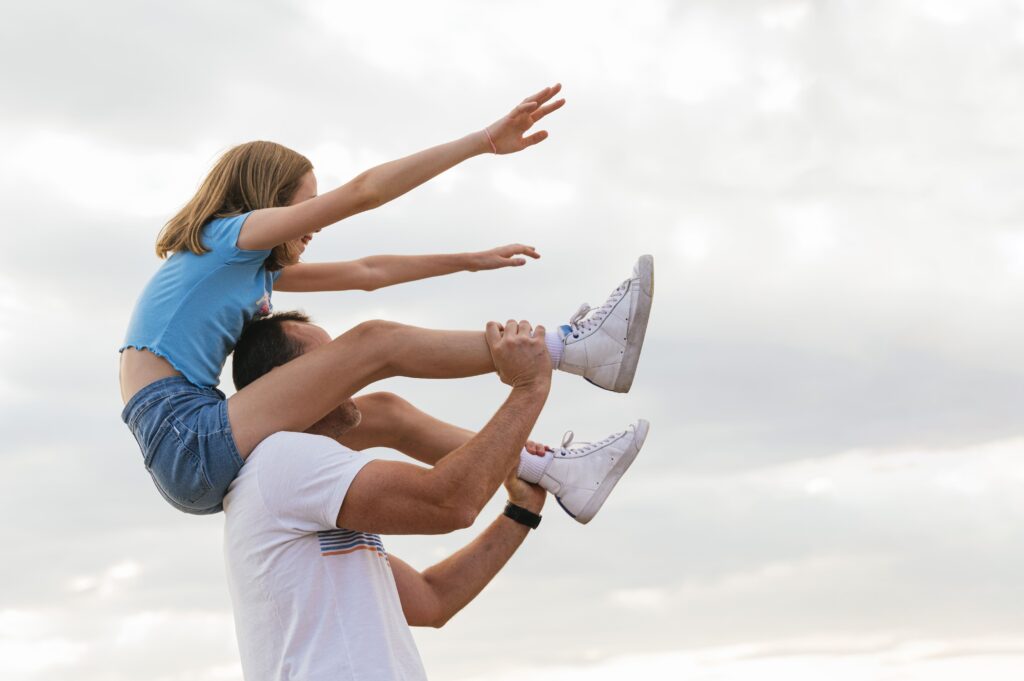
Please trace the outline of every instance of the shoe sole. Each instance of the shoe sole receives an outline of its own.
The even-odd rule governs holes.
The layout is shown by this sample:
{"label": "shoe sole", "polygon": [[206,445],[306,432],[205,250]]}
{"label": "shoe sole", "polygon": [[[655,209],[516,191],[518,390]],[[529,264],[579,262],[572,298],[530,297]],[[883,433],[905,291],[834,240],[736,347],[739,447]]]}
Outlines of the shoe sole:
{"label": "shoe sole", "polygon": [[616,485],[634,461],[643,445],[649,430],[649,422],[643,419],[639,419],[637,425],[632,446],[624,454],[614,465],[593,496],[579,513],[573,517],[582,524],[587,524],[598,512]]}
{"label": "shoe sole", "polygon": [[654,275],[653,256],[643,254],[638,261],[638,269],[640,284],[635,309],[630,310],[629,327],[627,333],[627,342],[618,374],[612,388],[614,392],[625,393],[630,390],[634,379],[647,329],[654,294]]}

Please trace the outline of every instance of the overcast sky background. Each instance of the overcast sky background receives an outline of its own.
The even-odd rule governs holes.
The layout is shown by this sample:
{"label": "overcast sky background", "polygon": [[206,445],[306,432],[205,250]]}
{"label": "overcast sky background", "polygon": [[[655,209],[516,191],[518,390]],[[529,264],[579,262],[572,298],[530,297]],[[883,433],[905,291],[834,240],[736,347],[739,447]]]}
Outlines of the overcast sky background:
{"label": "overcast sky background", "polygon": [[[376,292],[274,296],[277,309],[303,308],[336,335],[364,319],[383,318],[436,327],[473,328],[510,316],[563,324],[583,300],[599,305],[641,252],[655,254],[658,287],[645,352],[631,395],[604,394],[572,376],[559,376],[535,436],[554,443],[570,428],[582,439],[598,438],[642,416],[653,422],[647,447],[596,520],[581,528],[550,503],[544,524],[481,597],[442,630],[415,632],[431,679],[581,679],[1019,679],[1024,673],[1024,363],[1024,202],[1021,191],[1024,142],[1024,2],[980,0],[476,3],[444,0],[429,3],[4,1],[0,32],[0,200],[6,256],[0,279],[0,678],[30,681],[237,681],[241,676],[221,553],[222,517],[186,517],[167,506],[152,487],[134,441],[119,419],[116,352],[137,294],[159,263],[151,251],[159,226],[185,202],[220,151],[253,138],[273,139],[312,159],[323,191],[380,162],[480,129],[546,83],[563,82],[567,106],[544,122],[551,139],[519,156],[476,158],[404,198],[324,231],[306,252],[309,261],[356,258],[368,254],[466,251],[517,241],[536,245],[544,258],[519,270],[466,274]],[[391,381],[383,385],[444,419],[474,428],[484,423],[505,392],[493,376],[454,382]],[[501,497],[471,530],[441,537],[384,539],[390,551],[422,569],[464,544],[500,511]]]}

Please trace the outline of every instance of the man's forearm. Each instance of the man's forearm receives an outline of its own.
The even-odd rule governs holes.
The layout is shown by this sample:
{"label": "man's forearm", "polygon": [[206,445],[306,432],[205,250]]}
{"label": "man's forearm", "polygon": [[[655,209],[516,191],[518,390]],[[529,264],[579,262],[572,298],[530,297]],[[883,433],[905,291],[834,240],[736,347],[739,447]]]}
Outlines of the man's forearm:
{"label": "man's forearm", "polygon": [[355,179],[367,189],[377,205],[389,202],[447,170],[472,157],[491,150],[484,133],[480,131],[465,136],[457,140],[432,147],[414,154],[369,169]]}
{"label": "man's forearm", "polygon": [[475,516],[491,497],[517,462],[522,448],[535,424],[545,402],[550,386],[545,382],[539,385],[513,389],[501,408],[475,437],[440,460],[433,470],[434,483],[444,492],[446,502],[468,508]]}
{"label": "man's forearm", "polygon": [[435,594],[439,612],[432,626],[441,626],[476,597],[502,568],[522,543],[529,531],[528,527],[501,515],[472,542],[445,560],[423,571],[423,578]]}

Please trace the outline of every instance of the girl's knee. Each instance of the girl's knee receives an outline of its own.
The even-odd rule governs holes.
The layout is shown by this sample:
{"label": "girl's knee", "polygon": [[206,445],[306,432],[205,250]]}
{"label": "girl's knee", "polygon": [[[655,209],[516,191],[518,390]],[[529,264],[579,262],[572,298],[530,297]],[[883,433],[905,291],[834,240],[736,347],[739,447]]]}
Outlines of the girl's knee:
{"label": "girl's knee", "polygon": [[374,413],[382,415],[383,417],[397,420],[411,408],[411,404],[396,394],[389,392],[375,392],[361,396],[361,401],[365,408],[373,409]]}
{"label": "girl's knee", "polygon": [[415,440],[416,434],[416,409],[408,402],[394,393],[386,392],[375,392],[356,397],[357,405],[364,414],[364,431],[373,433],[372,437],[377,440],[374,446],[383,446],[398,449],[405,443]]}
{"label": "girl's knee", "polygon": [[383,320],[370,320],[359,324],[332,341],[330,345],[334,353],[343,357],[348,361],[358,363],[359,368],[372,377],[371,382],[393,375],[396,356],[400,351],[400,335],[405,326],[397,323]]}

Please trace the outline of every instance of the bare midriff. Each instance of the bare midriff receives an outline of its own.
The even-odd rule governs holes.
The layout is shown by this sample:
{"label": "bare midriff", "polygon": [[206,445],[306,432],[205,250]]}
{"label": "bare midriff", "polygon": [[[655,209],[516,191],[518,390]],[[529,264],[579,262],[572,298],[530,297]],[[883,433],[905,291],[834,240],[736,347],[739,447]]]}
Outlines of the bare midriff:
{"label": "bare midriff", "polygon": [[163,378],[182,375],[165,359],[154,354],[147,350],[140,350],[133,348],[127,348],[121,353],[120,366],[120,384],[122,400],[125,404],[138,392],[143,388],[152,383]]}

